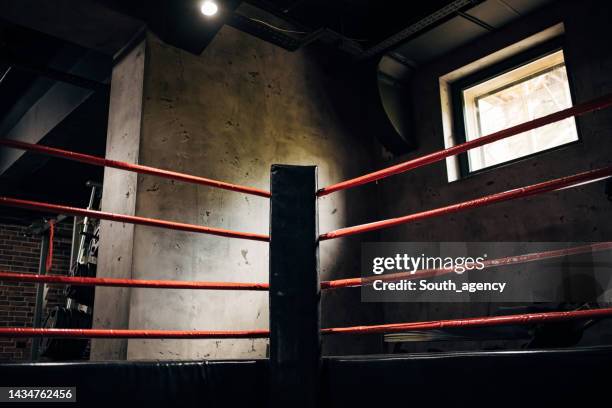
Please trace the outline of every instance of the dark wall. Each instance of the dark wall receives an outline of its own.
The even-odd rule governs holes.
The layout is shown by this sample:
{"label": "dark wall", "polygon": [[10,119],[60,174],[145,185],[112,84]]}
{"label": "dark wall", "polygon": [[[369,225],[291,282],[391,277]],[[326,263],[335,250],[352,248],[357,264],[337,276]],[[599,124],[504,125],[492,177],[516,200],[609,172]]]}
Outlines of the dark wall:
{"label": "dark wall", "polygon": [[[561,22],[565,24],[565,57],[575,103],[580,103],[612,92],[612,49],[609,44],[609,23],[612,17],[612,7],[606,2],[596,1],[568,2],[557,3],[455,51],[417,70],[411,84],[415,135],[419,148],[411,154],[395,158],[399,162],[444,148],[439,83],[440,77],[471,62]],[[595,183],[585,186],[531,197],[388,229],[380,234],[382,241],[603,241],[612,239],[612,225],[609,221],[612,205],[604,195],[604,183]],[[383,219],[433,208],[604,166],[612,162],[612,109],[578,117],[577,124],[581,142],[451,183],[447,181],[446,167],[444,161],[387,179],[379,184],[381,201],[380,212]],[[389,304],[385,309],[385,321],[394,322],[483,315],[494,311],[496,305],[454,304]]]}

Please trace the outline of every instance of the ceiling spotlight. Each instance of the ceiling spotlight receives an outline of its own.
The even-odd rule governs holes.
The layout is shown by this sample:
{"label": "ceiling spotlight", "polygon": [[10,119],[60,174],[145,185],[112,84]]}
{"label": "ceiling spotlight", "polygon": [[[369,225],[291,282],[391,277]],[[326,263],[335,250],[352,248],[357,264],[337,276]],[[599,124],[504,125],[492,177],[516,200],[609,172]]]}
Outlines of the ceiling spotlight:
{"label": "ceiling spotlight", "polygon": [[206,16],[211,16],[215,15],[218,11],[218,6],[215,1],[210,0],[206,0],[202,3],[201,10],[202,14]]}

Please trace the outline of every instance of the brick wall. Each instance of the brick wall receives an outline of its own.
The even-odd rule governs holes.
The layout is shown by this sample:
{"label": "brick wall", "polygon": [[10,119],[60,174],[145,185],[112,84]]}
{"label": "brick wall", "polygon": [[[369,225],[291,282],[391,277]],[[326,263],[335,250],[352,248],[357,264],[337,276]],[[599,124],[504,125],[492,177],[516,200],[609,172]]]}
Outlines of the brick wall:
{"label": "brick wall", "polygon": [[[34,274],[38,272],[40,252],[41,238],[37,236],[27,237],[25,227],[17,225],[5,224],[0,224],[0,271]],[[0,281],[0,326],[7,327],[32,327],[36,292],[36,284],[21,282],[8,282]],[[72,227],[71,219],[69,218],[57,226],[54,239],[53,264],[51,274],[67,274],[69,270]],[[31,355],[31,339],[19,338],[0,338],[0,361],[19,360],[29,360]],[[43,311],[43,322],[49,309],[57,305],[65,303],[65,298],[62,293],[65,286],[53,285],[48,287],[46,310]]]}

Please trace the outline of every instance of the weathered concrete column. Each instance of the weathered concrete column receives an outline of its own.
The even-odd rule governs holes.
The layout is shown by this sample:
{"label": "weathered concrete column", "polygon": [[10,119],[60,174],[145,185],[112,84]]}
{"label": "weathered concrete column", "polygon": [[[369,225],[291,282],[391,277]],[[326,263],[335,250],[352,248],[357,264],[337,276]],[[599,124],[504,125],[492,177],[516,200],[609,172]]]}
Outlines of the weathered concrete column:
{"label": "weathered concrete column", "polygon": [[[141,134],[145,52],[145,42],[144,40],[117,63],[113,69],[111,86],[106,154],[107,158],[133,163],[138,163]],[[134,226],[110,221],[101,221],[97,277],[132,278],[134,231]],[[131,215],[135,214],[136,206],[137,174],[109,168],[105,168],[103,194],[101,206],[103,211]],[[129,310],[130,288],[112,288],[98,287],[96,290],[93,327],[123,329],[129,327]],[[91,360],[116,359],[125,359],[127,355],[127,340],[93,340],[91,348]]]}
{"label": "weathered concrete column", "polygon": [[[363,136],[348,130],[339,113],[359,101],[350,95],[350,88],[338,82],[319,66],[320,58],[308,52],[289,52],[229,27],[224,27],[199,57],[166,45],[152,34],[114,70],[108,145],[109,157],[269,190],[270,164],[317,165],[322,186],[359,174],[370,167],[371,148]],[[252,282],[268,282],[268,243],[144,227],[105,223],[102,232],[98,275],[150,279]],[[95,315],[96,327],[143,329],[210,330],[268,329],[268,294],[264,292],[134,289],[129,290],[110,288],[97,290]],[[264,233],[269,231],[269,199],[147,176],[141,176],[115,171],[106,171],[103,210],[242,231]],[[156,340],[136,339],[125,342],[96,340],[91,358],[148,359],[252,358],[266,357],[267,339],[181,340]],[[330,195],[319,201],[321,229],[330,230],[362,221],[369,208],[366,189]],[[359,269],[359,240],[336,240],[321,247],[321,273],[323,279],[354,275]],[[329,301],[347,306],[326,308],[327,325],[371,322],[366,310],[358,308],[358,291],[330,294]],[[342,348],[343,352],[356,353],[365,349],[359,339]],[[356,107],[354,119],[360,118]]]}

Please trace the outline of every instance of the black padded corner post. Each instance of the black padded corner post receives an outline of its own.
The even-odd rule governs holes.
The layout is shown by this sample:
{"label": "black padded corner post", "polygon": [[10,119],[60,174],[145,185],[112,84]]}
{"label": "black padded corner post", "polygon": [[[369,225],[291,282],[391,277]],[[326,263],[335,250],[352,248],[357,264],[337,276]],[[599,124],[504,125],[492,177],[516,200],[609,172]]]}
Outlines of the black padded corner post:
{"label": "black padded corner post", "polygon": [[270,272],[270,382],[271,386],[270,401],[272,407],[305,407],[314,408],[318,403],[320,381],[319,376],[321,356],[320,325],[320,289],[318,263],[318,235],[316,194],[316,166],[273,165],[271,171]]}

